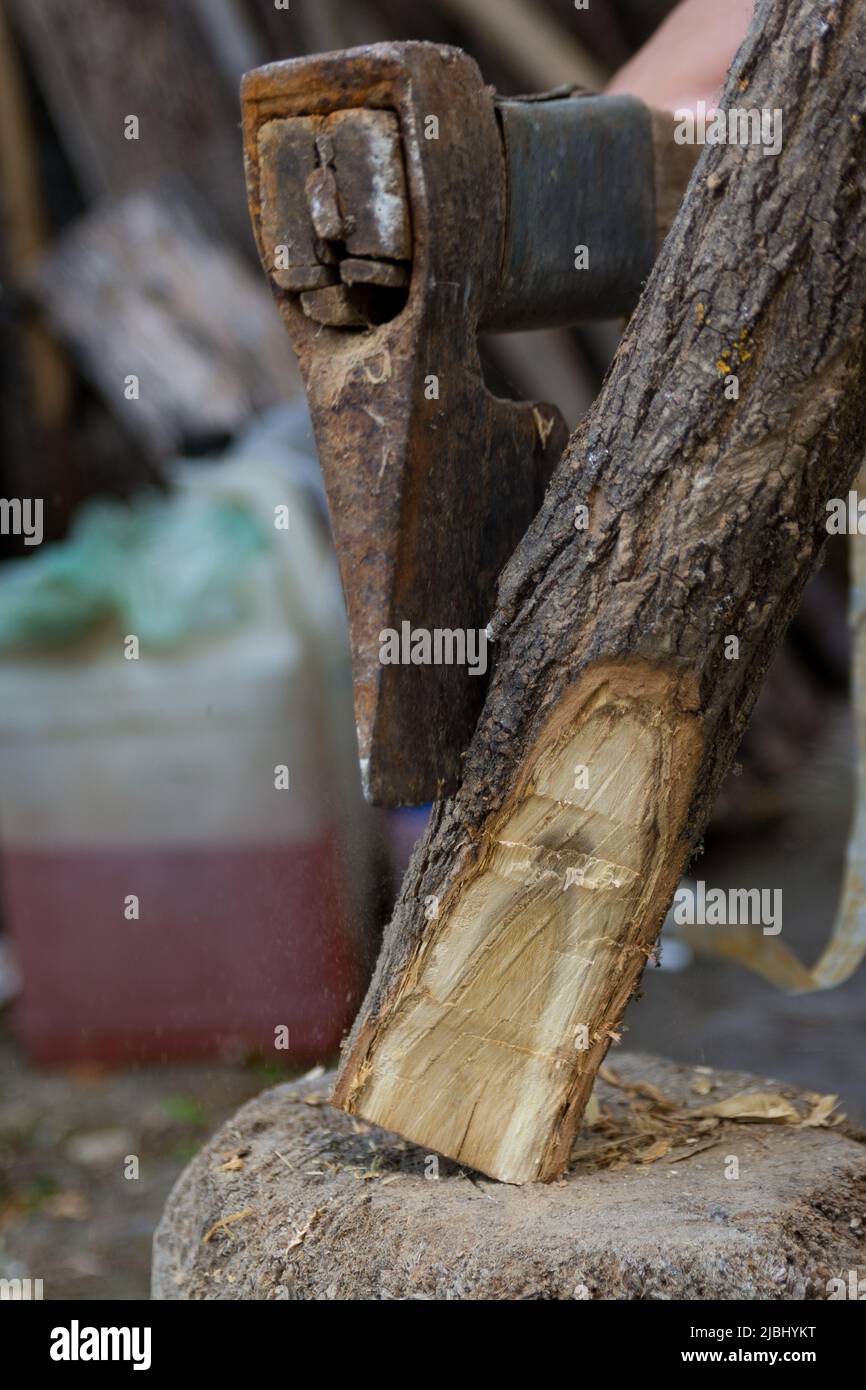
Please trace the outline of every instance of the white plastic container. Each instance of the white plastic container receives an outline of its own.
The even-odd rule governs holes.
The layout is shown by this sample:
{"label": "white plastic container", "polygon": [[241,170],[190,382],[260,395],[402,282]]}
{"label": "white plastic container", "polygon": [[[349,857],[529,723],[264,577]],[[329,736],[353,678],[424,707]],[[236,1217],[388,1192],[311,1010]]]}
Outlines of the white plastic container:
{"label": "white plastic container", "polygon": [[275,506],[290,506],[290,525],[252,565],[244,582],[252,617],[239,627],[127,659],[125,635],[111,622],[73,650],[0,658],[0,835],[4,908],[23,982],[17,1022],[32,1056],[44,1060],[195,1055],[235,1046],[311,1060],[333,1052],[356,1010],[367,964],[361,932],[367,844],[354,748],[343,618],[332,557],[286,473],[246,461],[195,468],[181,485],[248,499],[272,529]]}

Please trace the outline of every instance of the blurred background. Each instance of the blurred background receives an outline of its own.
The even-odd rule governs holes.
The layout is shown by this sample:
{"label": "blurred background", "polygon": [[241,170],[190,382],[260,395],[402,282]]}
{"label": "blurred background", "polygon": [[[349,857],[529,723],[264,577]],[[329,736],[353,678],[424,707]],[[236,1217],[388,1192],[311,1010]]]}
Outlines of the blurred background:
{"label": "blurred background", "polygon": [[[599,89],[673,7],[667,0],[594,0],[586,12],[563,0],[273,0],[0,0],[0,495],[43,500],[41,545],[4,511],[0,600],[0,1277],[43,1278],[46,1298],[146,1297],[152,1231],[173,1178],[215,1125],[262,1086],[331,1060],[363,994],[395,889],[427,812],[373,813],[360,798],[344,617],[321,481],[295,362],[253,250],[244,191],[237,90],[241,72],[263,62],[392,38],[431,40],[465,47],[503,94],[542,90],[568,80]],[[786,943],[814,960],[834,918],[851,807],[852,777],[845,542],[834,537],[774,666],[693,873],[715,886],[782,888]],[[866,972],[831,992],[792,999],[736,966],[694,952],[666,929],[661,959],[628,1012],[624,1044],[701,1065],[733,1066],[840,1095],[849,1116],[866,1120]],[[555,400],[573,425],[592,403],[619,338],[619,323],[489,339],[481,346],[488,381],[499,394]]]}

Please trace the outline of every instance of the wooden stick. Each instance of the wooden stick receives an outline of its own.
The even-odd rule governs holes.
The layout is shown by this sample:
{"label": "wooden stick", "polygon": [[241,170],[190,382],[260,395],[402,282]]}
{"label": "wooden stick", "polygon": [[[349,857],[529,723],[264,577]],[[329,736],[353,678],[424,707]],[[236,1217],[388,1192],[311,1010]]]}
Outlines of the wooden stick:
{"label": "wooden stick", "polygon": [[508,1182],[549,1179],[562,1171],[594,1078],[642,973],[679,877],[702,834],[717,790],[731,763],[767,665],[826,539],[827,499],[844,495],[861,459],[866,428],[866,259],[860,65],[866,34],[866,5],[837,3],[816,33],[813,0],[763,0],[728,81],[725,105],[784,111],[784,145],[779,155],[727,143],[706,150],[598,401],[570,444],[535,521],[502,576],[492,627],[498,661],[456,798],[439,805],[411,864],[371,988],[347,1046],[334,1100],[342,1107]]}
{"label": "wooden stick", "polygon": [[[5,226],[10,264],[14,276],[20,276],[29,261],[38,255],[49,234],[43,196],[38,174],[38,154],[22,77],[15,55],[6,15],[0,7],[0,174],[2,178],[2,216]],[[24,330],[29,369],[28,384],[33,395],[36,413],[43,427],[50,429],[61,426],[65,421],[71,398],[71,379],[68,365],[60,349],[41,324],[29,323]]]}
{"label": "wooden stick", "polygon": [[565,83],[583,86],[593,91],[601,91],[608,75],[603,68],[565,28],[546,12],[521,0],[442,0],[443,7],[498,49],[503,58],[529,89],[546,90]]}

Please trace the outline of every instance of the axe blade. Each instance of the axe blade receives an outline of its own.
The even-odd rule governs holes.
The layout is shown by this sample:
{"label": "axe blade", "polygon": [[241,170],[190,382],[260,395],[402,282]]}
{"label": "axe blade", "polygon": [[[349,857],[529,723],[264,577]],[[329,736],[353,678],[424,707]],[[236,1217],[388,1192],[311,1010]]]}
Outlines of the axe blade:
{"label": "axe blade", "polygon": [[[567,438],[566,422],[553,404],[499,400],[485,386],[476,343],[479,329],[503,330],[611,316],[635,301],[654,257],[656,236],[652,121],[646,107],[630,98],[515,99],[498,102],[473,61],[459,50],[423,43],[384,44],[268,65],[247,74],[241,87],[248,200],[261,260],[300,362],[325,481],[349,619],[359,752],[365,793],[375,805],[417,805],[453,792],[483,702],[492,654],[488,634],[498,574],[535,514]],[[588,271],[575,268],[577,243],[597,248]]]}

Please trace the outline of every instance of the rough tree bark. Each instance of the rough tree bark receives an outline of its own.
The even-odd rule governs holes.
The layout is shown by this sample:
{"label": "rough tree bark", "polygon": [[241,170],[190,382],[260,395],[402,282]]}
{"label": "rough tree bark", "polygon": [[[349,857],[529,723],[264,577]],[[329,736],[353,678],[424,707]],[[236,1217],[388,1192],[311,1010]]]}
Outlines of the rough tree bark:
{"label": "rough tree bark", "polygon": [[[702,834],[719,784],[728,770],[768,662],[823,548],[827,499],[844,494],[861,458],[866,409],[864,173],[863,154],[866,5],[859,0],[760,0],[752,29],[732,67],[723,105],[783,110],[783,150],[775,158],[756,147],[716,146],[707,150],[593,411],[571,440],[538,516],[502,576],[493,626],[498,661],[457,796],[439,806],[410,866],[372,985],[345,1051],[333,1098],[343,1108],[506,1181],[546,1180],[562,1171],[596,1073],[641,974],[682,871]],[[723,385],[731,371],[739,377],[740,399],[728,399]],[[728,636],[739,639],[738,659],[725,658]]]}

